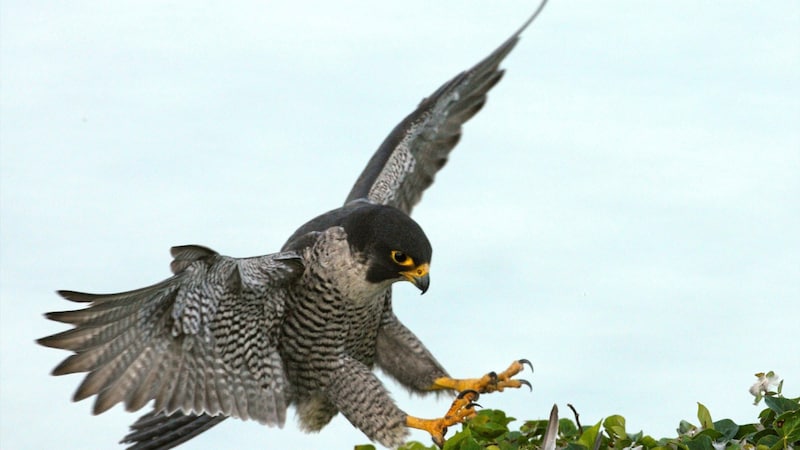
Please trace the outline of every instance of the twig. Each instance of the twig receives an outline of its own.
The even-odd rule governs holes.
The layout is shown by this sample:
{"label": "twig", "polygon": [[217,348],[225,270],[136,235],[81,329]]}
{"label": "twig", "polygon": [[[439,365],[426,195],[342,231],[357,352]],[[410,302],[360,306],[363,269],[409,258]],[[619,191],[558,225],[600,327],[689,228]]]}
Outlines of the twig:
{"label": "twig", "polygon": [[583,431],[581,424],[579,420],[579,415],[575,408],[574,408],[572,404],[567,404],[567,405],[572,411],[575,417],[576,424],[579,431]]}

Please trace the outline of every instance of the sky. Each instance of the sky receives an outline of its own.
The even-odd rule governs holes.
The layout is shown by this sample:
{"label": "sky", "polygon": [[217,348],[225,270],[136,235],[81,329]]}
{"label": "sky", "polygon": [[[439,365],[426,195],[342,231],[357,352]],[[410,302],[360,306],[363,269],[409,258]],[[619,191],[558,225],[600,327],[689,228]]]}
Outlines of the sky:
{"label": "sky", "polygon": [[[522,420],[546,418],[552,404],[575,406],[584,425],[616,413],[626,417],[629,431],[672,437],[680,419],[695,419],[698,401],[706,405],[714,417],[752,423],[760,410],[747,392],[756,372],[774,370],[784,378],[786,395],[800,396],[800,356],[795,342],[800,310],[800,5],[794,0],[765,2],[603,1],[552,1],[505,61],[506,76],[490,93],[487,106],[465,126],[463,138],[413,214],[434,245],[430,289],[422,298],[410,283],[395,287],[395,312],[425,343],[454,377],[475,377],[525,356],[534,364],[533,393],[523,390],[483,396],[480,403]],[[82,375],[51,377],[48,372],[69,353],[35,345],[35,339],[67,328],[42,317],[43,312],[74,308],[53,293],[57,288],[106,293],[133,289],[167,278],[170,246],[197,243],[235,257],[276,252],[295,228],[317,214],[340,205],[360,171],[389,130],[442,83],[488,54],[519,26],[537,5],[529,1],[441,0],[310,2],[146,2],[49,2],[7,0],[0,3],[0,441],[3,449],[112,449],[137,416],[120,408],[92,417],[90,401],[70,402]],[[301,434],[292,415],[283,431],[231,419],[184,445],[184,449],[247,448],[345,449],[368,441],[341,416],[316,436]],[[416,416],[437,417],[447,409],[450,400],[414,397],[387,380],[399,407]],[[425,433],[413,432],[412,438],[427,442]]]}

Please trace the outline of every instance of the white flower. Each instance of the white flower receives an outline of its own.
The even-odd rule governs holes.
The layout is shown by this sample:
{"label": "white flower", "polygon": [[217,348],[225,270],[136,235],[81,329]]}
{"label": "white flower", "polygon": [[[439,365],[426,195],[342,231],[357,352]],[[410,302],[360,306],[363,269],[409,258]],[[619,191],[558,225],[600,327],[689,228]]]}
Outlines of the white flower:
{"label": "white flower", "polygon": [[756,399],[757,404],[765,394],[770,391],[770,387],[778,385],[781,379],[778,375],[771,371],[765,373],[761,372],[754,375],[759,379],[750,387],[749,391]]}

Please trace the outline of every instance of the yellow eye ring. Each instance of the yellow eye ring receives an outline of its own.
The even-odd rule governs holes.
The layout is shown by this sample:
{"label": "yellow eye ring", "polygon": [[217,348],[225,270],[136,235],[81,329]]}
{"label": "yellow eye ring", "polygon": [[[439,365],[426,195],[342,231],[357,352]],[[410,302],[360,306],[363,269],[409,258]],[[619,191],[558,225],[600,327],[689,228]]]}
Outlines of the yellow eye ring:
{"label": "yellow eye ring", "polygon": [[413,267],[414,263],[413,258],[401,251],[395,250],[391,250],[391,257],[393,261],[400,266],[405,267]]}

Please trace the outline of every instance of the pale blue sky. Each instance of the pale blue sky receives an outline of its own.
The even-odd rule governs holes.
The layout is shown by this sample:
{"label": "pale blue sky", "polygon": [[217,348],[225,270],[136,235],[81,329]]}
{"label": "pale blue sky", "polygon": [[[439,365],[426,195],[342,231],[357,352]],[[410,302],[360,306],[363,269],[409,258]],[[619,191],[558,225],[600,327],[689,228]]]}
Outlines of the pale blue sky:
{"label": "pale blue sky", "polygon": [[[410,285],[396,288],[395,310],[455,376],[477,376],[525,356],[535,365],[534,390],[486,396],[479,403],[522,419],[545,418],[552,404],[574,404],[587,424],[612,414],[626,415],[630,430],[670,436],[681,418],[694,418],[697,400],[707,405],[715,418],[754,421],[758,412],[747,391],[755,372],[773,369],[785,378],[788,393],[800,394],[800,358],[795,343],[800,305],[800,3],[792,0],[768,2],[624,1],[552,1],[503,65],[508,70],[414,214],[434,245],[431,290],[421,298]],[[197,243],[236,257],[274,252],[303,221],[342,202],[356,176],[387,132],[442,82],[479,60],[512,33],[536,7],[533,1],[352,2],[194,2],[4,1],[0,4],[1,280],[0,444],[7,449],[110,449],[137,417],[119,409],[91,417],[89,402],[69,402],[80,376],[50,377],[48,373],[67,353],[34,345],[34,339],[66,328],[42,319],[43,312],[72,307],[53,293],[57,288],[104,292],[134,289],[167,277],[171,245]],[[186,449],[241,448],[348,448],[367,439],[340,417],[319,435],[302,435],[291,419],[283,431],[231,420],[185,445]],[[395,399],[408,413],[432,417],[445,411],[450,401],[411,397],[394,385]]]}

